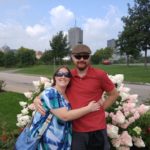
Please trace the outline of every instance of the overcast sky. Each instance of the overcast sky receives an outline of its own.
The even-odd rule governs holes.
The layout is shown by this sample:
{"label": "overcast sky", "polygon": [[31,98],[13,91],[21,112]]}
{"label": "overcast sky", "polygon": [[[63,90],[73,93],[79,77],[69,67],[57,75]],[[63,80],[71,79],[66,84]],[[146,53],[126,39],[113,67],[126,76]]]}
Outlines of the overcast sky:
{"label": "overcast sky", "polygon": [[75,19],[76,21],[76,26],[80,27],[83,31],[83,39],[84,43],[90,46],[93,52],[97,49],[106,47],[108,39],[117,38],[119,31],[122,31],[123,25],[121,17],[127,15],[128,11],[127,3],[133,4],[133,0],[71,0],[11,0],[0,0],[0,47],[7,45],[11,48],[16,49],[22,46],[27,48],[31,48],[35,50],[41,50],[50,49],[49,40],[61,30],[66,34],[70,28],[75,26]]}

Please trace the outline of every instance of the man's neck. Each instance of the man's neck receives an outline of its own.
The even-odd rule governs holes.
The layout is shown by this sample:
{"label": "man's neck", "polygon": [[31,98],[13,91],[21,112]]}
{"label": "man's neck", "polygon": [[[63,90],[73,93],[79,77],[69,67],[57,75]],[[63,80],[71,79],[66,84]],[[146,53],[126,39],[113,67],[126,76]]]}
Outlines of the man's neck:
{"label": "man's neck", "polygon": [[77,67],[77,72],[80,77],[82,77],[86,75],[87,73],[87,69],[88,71],[89,66],[87,67],[83,70],[79,70]]}

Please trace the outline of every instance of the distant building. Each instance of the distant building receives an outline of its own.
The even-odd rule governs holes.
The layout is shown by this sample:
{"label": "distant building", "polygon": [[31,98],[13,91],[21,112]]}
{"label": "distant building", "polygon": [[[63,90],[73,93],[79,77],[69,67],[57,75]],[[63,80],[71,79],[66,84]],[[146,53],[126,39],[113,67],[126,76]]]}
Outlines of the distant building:
{"label": "distant building", "polygon": [[0,51],[5,52],[7,52],[11,50],[9,46],[5,45],[1,47],[0,50]]}
{"label": "distant building", "polygon": [[82,28],[76,27],[74,27],[70,29],[69,30],[68,32],[69,44],[72,49],[75,45],[79,44],[82,44],[83,42],[83,30],[80,29]]}
{"label": "distant building", "polygon": [[40,51],[36,51],[36,58],[39,59],[42,57],[43,53]]}
{"label": "distant building", "polygon": [[109,39],[111,40],[107,40],[107,46],[108,48],[112,48],[112,49],[116,48],[116,40],[114,39]]}
{"label": "distant building", "polygon": [[118,51],[116,47],[116,40],[114,39],[109,39],[111,40],[107,40],[107,46],[108,48],[112,48],[113,50],[112,61],[119,60],[121,57],[119,53],[118,52]]}

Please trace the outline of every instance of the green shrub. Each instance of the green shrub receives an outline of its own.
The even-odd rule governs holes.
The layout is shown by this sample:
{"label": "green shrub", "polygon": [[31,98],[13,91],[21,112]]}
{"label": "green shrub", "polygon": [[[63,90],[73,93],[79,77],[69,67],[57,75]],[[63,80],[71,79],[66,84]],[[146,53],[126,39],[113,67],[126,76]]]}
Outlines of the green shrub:
{"label": "green shrub", "polygon": [[0,81],[0,92],[1,92],[3,88],[4,88],[6,84],[5,85],[5,81],[1,80]]}
{"label": "green shrub", "polygon": [[133,128],[134,126],[138,126],[141,127],[142,131],[142,137],[144,141],[146,146],[147,146],[148,149],[146,150],[150,150],[150,111],[148,111],[148,112],[142,115],[141,117],[128,127],[129,129],[129,130]]}
{"label": "green shrub", "polygon": [[19,130],[21,129],[15,129],[11,131],[8,131],[8,127],[7,124],[8,124],[7,122],[3,122],[0,128],[0,129],[2,132],[2,134],[0,134],[0,149],[3,150],[14,150],[14,145],[18,136],[20,132]]}

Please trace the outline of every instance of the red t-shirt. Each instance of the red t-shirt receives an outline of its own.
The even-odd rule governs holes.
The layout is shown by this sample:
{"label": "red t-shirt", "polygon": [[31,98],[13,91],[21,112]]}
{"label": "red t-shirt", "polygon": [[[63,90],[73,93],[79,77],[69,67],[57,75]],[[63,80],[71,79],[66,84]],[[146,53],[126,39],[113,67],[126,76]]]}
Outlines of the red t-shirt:
{"label": "red t-shirt", "polygon": [[[93,100],[98,101],[101,97],[104,91],[109,91],[113,90],[114,86],[114,85],[108,77],[106,73],[102,70],[94,68],[90,66],[87,71],[87,74],[83,77],[82,78],[78,76],[76,68],[71,71],[73,76],[71,82],[71,84],[67,90],[67,95],[72,108],[73,109],[80,108],[87,105],[89,102]],[[103,109],[102,108],[98,111],[94,112],[92,112],[80,118],[73,121],[73,130],[79,132],[87,132],[94,131],[106,128],[105,113]]]}

